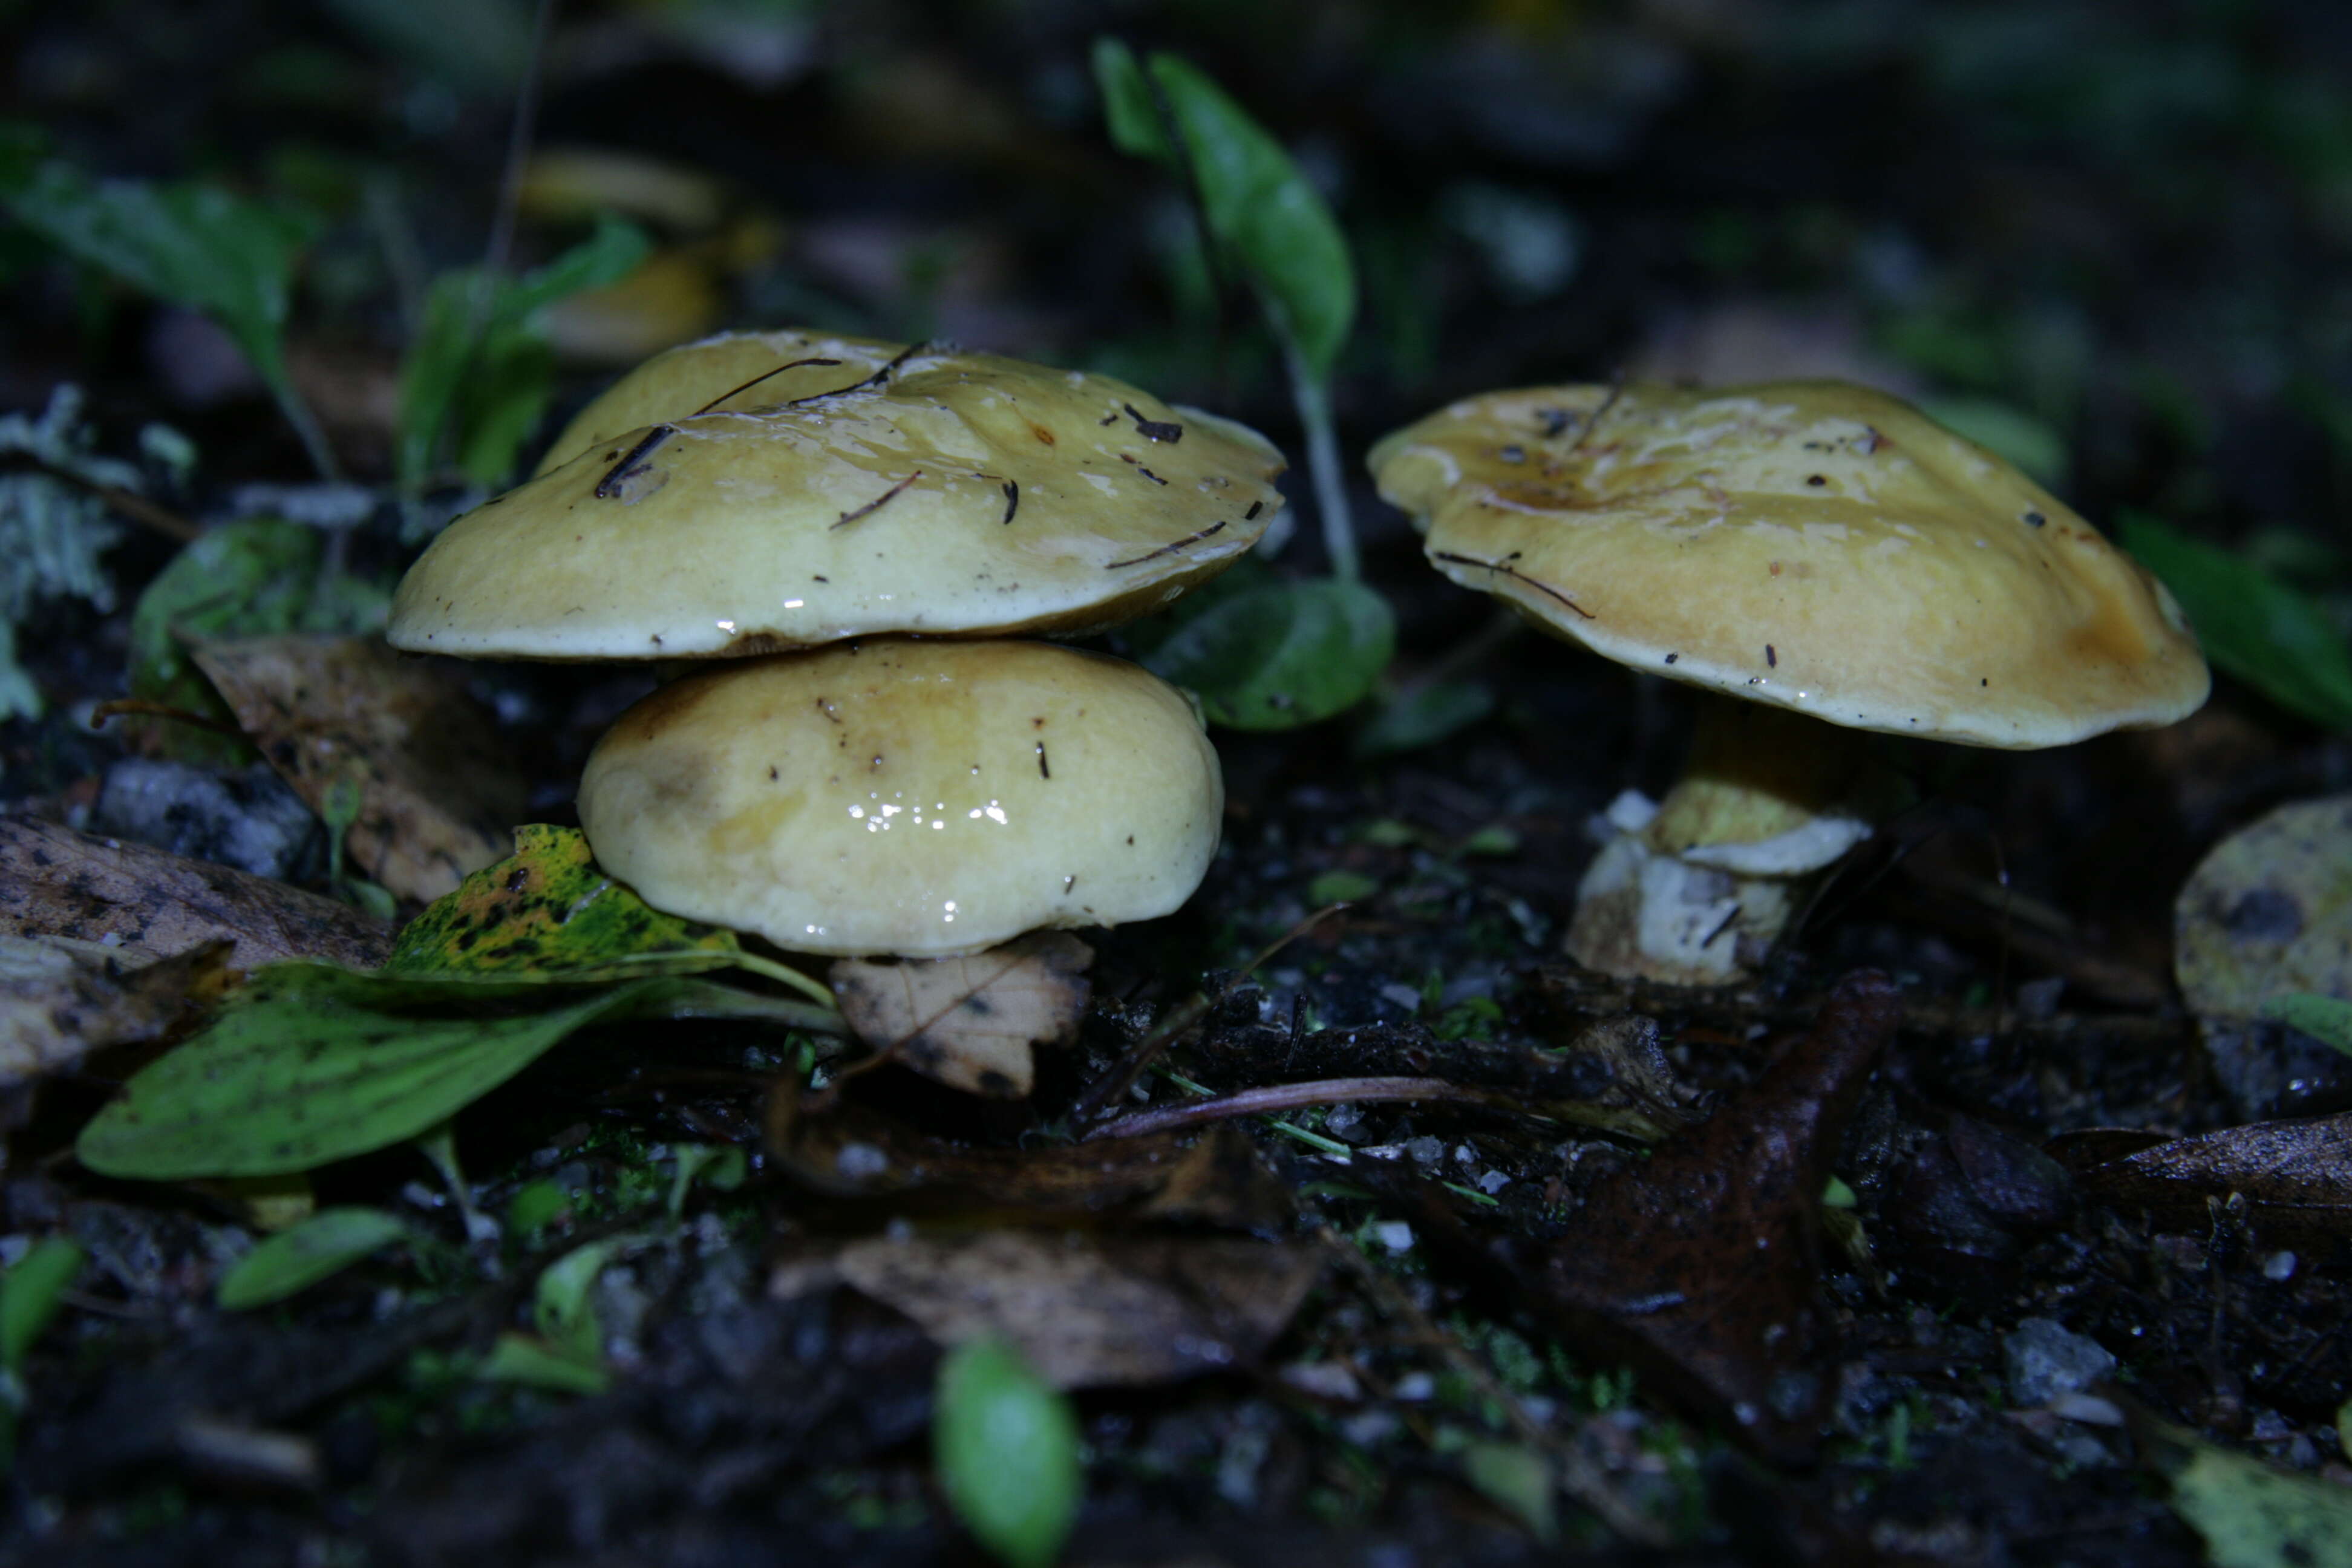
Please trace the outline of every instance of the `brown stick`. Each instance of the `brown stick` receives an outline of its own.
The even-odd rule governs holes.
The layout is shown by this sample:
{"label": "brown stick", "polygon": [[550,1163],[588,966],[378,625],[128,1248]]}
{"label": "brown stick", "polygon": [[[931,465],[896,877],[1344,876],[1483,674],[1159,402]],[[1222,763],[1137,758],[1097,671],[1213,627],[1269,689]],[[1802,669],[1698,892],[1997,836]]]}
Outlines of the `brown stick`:
{"label": "brown stick", "polygon": [[1342,901],[1314,911],[1257,953],[1213,997],[1198,993],[1160,1023],[1117,1065],[1081,1096],[1072,1110],[1072,1124],[1082,1127],[1101,1115],[1132,1087],[1174,1040],[1196,1026],[1216,1003],[1286,946],[1330,917],[1350,907]]}
{"label": "brown stick", "polygon": [[1392,1102],[1442,1100],[1473,1103],[1496,1103],[1503,1098],[1491,1092],[1435,1079],[1391,1077],[1330,1079],[1259,1087],[1219,1097],[1138,1112],[1095,1127],[1086,1133],[1084,1141],[1151,1134],[1245,1115],[1265,1114],[1340,1102]]}
{"label": "brown stick", "polygon": [[0,466],[29,468],[44,475],[82,489],[127,520],[182,542],[191,542],[202,535],[201,527],[173,510],[128,489],[97,481],[27,452],[16,452],[0,458]]}

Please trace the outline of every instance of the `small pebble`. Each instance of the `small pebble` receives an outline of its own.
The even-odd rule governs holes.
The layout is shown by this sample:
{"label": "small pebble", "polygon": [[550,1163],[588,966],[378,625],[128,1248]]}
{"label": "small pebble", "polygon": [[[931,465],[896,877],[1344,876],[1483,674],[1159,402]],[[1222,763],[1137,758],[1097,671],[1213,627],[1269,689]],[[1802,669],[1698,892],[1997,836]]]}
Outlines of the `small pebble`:
{"label": "small pebble", "polygon": [[2009,1393],[2013,1405],[2021,1408],[2046,1406],[2060,1395],[2077,1393],[2110,1375],[2116,1366],[2116,1358],[2093,1340],[2072,1332],[2055,1321],[2044,1318],[2028,1318],[2002,1341]]}

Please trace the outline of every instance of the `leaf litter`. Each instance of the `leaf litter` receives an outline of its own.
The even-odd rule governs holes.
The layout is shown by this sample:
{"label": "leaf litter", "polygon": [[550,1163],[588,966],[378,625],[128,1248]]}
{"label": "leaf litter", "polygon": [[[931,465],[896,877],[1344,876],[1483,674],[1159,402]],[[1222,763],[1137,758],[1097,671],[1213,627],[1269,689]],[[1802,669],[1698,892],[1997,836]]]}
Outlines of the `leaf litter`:
{"label": "leaf litter", "polygon": [[89,834],[30,817],[0,816],[0,933],[28,937],[53,937],[104,946],[132,961],[169,958],[212,942],[227,941],[229,966],[246,971],[285,959],[319,959],[362,969],[383,963],[393,946],[391,926],[351,906],[261,876]]}
{"label": "leaf litter", "polygon": [[228,702],[240,728],[290,786],[324,817],[333,791],[354,791],[358,800],[348,832],[349,852],[368,875],[400,898],[429,902],[454,889],[466,876],[504,857],[509,825],[524,812],[520,774],[487,716],[443,669],[402,658],[376,639],[299,635],[285,637],[191,640],[189,655]]}
{"label": "leaf litter", "polygon": [[1011,1099],[1026,1098],[1034,1083],[1034,1047],[1066,1046],[1075,1039],[1091,994],[1085,973],[1093,962],[1093,950],[1066,931],[1040,931],[973,955],[887,963],[847,958],[833,963],[828,977],[850,1030],[875,1049],[936,1080],[970,1093]]}

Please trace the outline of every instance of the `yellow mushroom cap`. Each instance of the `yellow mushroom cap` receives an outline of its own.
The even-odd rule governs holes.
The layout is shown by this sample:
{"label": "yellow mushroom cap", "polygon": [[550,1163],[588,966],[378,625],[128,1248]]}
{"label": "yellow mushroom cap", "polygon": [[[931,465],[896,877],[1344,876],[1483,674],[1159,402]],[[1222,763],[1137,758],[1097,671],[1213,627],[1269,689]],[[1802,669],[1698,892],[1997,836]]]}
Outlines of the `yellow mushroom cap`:
{"label": "yellow mushroom cap", "polygon": [[1456,582],[1502,596],[1545,628],[1631,667],[1853,727],[2005,749],[2063,745],[2110,729],[2171,723],[2204,701],[2210,677],[2180,609],[2156,578],[2010,464],[1886,395],[1840,382],[1795,382],[1714,390],[1575,385],[1499,392],[1457,404],[1383,438],[1370,458],[1381,494],[1421,523],[1431,562]]}
{"label": "yellow mushroom cap", "polygon": [[1272,481],[1285,465],[1274,447],[1239,424],[1165,404],[1120,381],[988,355],[782,333],[726,336],[656,356],[585,409],[551,451],[551,468],[451,524],[401,583],[387,633],[395,647],[472,657],[569,659],[752,655],[880,633],[977,636],[1097,630],[1150,612],[1234,562],[1255,542],[1283,502]]}
{"label": "yellow mushroom cap", "polygon": [[788,950],[830,954],[945,954],[977,951],[1031,929],[1117,924],[1172,912],[1200,883],[1216,847],[1223,797],[1217,757],[1186,699],[1142,668],[1102,656],[1032,642],[877,639],[711,668],[670,684],[629,709],[599,742],[586,766],[577,804],[597,861],[659,910],[760,933]]}
{"label": "yellow mushroom cap", "polygon": [[773,405],[860,382],[888,365],[908,345],[877,339],[785,330],[722,333],[658,353],[629,371],[579,411],[544,452],[532,476],[541,477],[591,451],[706,408],[742,410]]}

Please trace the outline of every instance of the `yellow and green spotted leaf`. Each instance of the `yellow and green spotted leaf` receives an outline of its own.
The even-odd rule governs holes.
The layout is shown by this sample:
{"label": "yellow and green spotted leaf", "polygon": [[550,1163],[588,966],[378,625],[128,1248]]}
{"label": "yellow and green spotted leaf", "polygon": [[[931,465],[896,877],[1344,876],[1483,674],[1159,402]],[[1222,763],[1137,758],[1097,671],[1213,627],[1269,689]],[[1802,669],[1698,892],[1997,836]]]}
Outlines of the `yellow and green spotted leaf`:
{"label": "yellow and green spotted leaf", "polygon": [[529,824],[514,829],[515,854],[468,877],[457,889],[435,902],[401,931],[385,969],[394,972],[560,970],[572,978],[691,973],[739,964],[742,957],[734,932],[657,911],[595,865],[584,837],[577,829]]}

